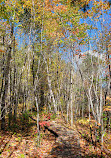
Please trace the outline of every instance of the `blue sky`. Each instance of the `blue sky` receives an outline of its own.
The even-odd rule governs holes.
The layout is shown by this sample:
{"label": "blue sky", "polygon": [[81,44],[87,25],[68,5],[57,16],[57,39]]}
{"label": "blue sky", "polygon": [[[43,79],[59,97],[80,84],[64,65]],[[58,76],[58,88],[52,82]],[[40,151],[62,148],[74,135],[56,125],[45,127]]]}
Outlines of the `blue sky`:
{"label": "blue sky", "polygon": [[[102,20],[102,15],[101,17],[100,15],[99,20],[96,25],[97,29],[97,30],[92,29],[88,30],[87,29],[88,35],[89,37],[93,39],[95,36],[98,41],[98,32],[101,32],[102,30],[102,26],[101,24]],[[20,30],[16,25],[15,29],[15,33],[16,39],[18,42],[18,48],[22,47],[24,42],[24,38],[26,41],[27,44],[28,42],[28,35],[25,36],[24,32],[23,34],[22,32],[21,37],[19,33],[20,33]],[[102,23],[105,24],[108,26],[108,31],[110,28],[111,19],[110,16],[110,9],[108,12],[103,14],[104,20],[106,20]],[[80,19],[80,24],[84,23],[84,21],[88,24],[93,26],[95,25],[94,18],[93,21],[88,17],[89,18],[83,19],[84,18]],[[81,52],[84,52],[88,50],[88,46],[86,43],[86,45],[81,47]],[[93,40],[90,41],[91,45],[90,49],[96,49],[95,42],[94,44]],[[92,5],[90,2],[89,8],[93,7],[92,6]]]}

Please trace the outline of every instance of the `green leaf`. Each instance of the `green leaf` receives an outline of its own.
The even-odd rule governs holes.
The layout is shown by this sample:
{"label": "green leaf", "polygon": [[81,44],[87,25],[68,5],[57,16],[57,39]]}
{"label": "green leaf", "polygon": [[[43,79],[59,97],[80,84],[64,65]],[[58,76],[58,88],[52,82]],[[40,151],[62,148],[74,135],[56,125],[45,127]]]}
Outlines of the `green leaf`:
{"label": "green leaf", "polygon": [[21,158],[25,158],[24,154],[21,154],[20,156]]}
{"label": "green leaf", "polygon": [[99,136],[95,137],[98,139],[96,140],[99,140]]}

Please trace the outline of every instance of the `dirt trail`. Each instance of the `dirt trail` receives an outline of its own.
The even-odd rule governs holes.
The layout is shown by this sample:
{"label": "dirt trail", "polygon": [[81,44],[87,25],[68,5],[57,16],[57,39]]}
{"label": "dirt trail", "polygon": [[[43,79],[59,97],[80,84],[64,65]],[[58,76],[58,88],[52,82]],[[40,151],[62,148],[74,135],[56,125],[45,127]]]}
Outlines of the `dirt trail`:
{"label": "dirt trail", "polygon": [[50,126],[50,129],[54,130],[59,136],[56,140],[52,149],[50,153],[47,157],[48,158],[55,158],[53,157],[62,158],[78,158],[82,157],[81,154],[80,142],[78,134],[75,128],[75,130],[68,129],[67,127],[63,126],[60,125],[62,124],[55,121],[53,121]]}
{"label": "dirt trail", "polygon": [[[93,146],[82,138],[77,130],[76,126],[74,125],[72,129],[69,124],[69,126],[61,119],[57,119],[54,121],[50,121],[50,126],[46,129],[45,134],[43,129],[42,131],[42,128],[40,133],[42,136],[40,143],[40,145],[38,148],[35,144],[35,138],[36,140],[35,133],[36,126],[32,126],[31,131],[27,133],[20,133],[9,135],[2,132],[1,133],[0,141],[2,142],[1,145],[2,152],[1,153],[0,158],[17,158],[21,157],[28,158],[95,158],[100,158],[101,156],[101,150],[98,149],[100,148],[96,148],[96,152],[94,147],[95,146]],[[109,158],[111,157],[105,155],[104,158]]]}
{"label": "dirt trail", "polygon": [[[42,157],[45,158],[101,158],[101,151],[98,147],[96,148],[90,143],[88,142],[80,136],[75,125],[74,124],[73,129],[69,127],[64,123],[63,124],[63,120],[61,121],[55,120],[57,121],[52,121],[49,128],[56,132],[58,136],[55,142],[53,141],[52,149],[48,152],[47,156]],[[110,156],[105,154],[103,157],[104,158],[110,158]],[[51,135],[51,134],[49,131],[49,139]]]}

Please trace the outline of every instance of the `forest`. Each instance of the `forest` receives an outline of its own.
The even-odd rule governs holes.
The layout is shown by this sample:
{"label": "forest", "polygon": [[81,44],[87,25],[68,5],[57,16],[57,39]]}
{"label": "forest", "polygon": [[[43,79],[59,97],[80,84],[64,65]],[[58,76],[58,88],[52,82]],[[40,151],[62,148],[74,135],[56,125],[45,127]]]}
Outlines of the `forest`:
{"label": "forest", "polygon": [[110,27],[111,25],[110,11],[111,7],[111,0],[1,0],[0,3],[0,157],[3,158],[95,158],[111,158],[111,71],[111,45],[110,41],[111,37]]}

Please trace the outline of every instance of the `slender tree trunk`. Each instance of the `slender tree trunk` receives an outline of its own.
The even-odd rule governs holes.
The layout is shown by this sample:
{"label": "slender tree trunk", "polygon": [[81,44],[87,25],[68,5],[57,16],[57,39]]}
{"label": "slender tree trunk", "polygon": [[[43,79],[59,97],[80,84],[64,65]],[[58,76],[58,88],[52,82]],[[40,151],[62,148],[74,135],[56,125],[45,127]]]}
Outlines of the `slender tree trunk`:
{"label": "slender tree trunk", "polygon": [[[16,124],[17,116],[17,110],[18,104],[18,100],[17,87],[17,69],[15,72],[16,77],[15,75],[15,91],[14,89],[15,92],[14,101],[15,99],[14,104],[14,120]],[[16,68],[15,67],[15,69],[16,69]]]}
{"label": "slender tree trunk", "polygon": [[71,66],[70,75],[70,85],[71,83],[70,88],[70,100],[71,114],[71,126],[73,126],[73,87],[72,74],[72,68]]}
{"label": "slender tree trunk", "polygon": [[[47,77],[48,83],[50,94],[50,95],[52,98],[53,103],[54,107],[55,114],[57,112],[57,108],[54,96],[51,85],[51,81],[49,77],[49,72],[48,65],[46,65],[47,69]],[[47,64],[47,63],[46,62],[46,64]]]}
{"label": "slender tree trunk", "polygon": [[69,99],[68,97],[67,104],[67,124],[69,121]]}
{"label": "slender tree trunk", "polygon": [[11,53],[11,49],[10,45],[7,49],[8,56],[7,59],[6,67],[4,71],[6,72],[4,73],[5,77],[4,90],[2,97],[1,104],[1,129],[4,130],[5,130],[5,100],[7,95],[8,85],[8,76],[10,67]]}
{"label": "slender tree trunk", "polygon": [[9,80],[10,90],[10,96],[9,109],[9,115],[8,113],[9,121],[9,129],[11,127],[12,115],[12,98],[11,94],[12,90],[11,77],[11,68],[10,71],[10,76]]}
{"label": "slender tree trunk", "polygon": [[35,94],[36,107],[37,109],[37,133],[38,135],[37,142],[38,140],[37,144],[39,145],[40,141],[40,136],[39,123],[39,109],[37,97]]}

